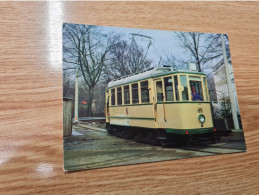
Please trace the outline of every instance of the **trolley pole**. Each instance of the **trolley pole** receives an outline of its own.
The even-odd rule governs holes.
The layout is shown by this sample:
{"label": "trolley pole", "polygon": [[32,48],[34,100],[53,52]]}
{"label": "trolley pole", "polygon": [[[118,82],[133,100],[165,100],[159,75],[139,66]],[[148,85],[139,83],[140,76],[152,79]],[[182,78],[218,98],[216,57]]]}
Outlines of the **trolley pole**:
{"label": "trolley pole", "polygon": [[222,48],[222,49],[224,60],[225,67],[227,79],[227,83],[229,94],[231,105],[232,115],[234,124],[234,128],[236,129],[240,129],[238,120],[237,115],[235,99],[234,100],[232,85],[230,78],[230,73],[229,66],[227,58],[225,45],[224,38],[223,34],[221,34]]}
{"label": "trolley pole", "polygon": [[75,105],[74,118],[75,122],[78,122],[78,66],[76,69],[76,76],[75,91]]}

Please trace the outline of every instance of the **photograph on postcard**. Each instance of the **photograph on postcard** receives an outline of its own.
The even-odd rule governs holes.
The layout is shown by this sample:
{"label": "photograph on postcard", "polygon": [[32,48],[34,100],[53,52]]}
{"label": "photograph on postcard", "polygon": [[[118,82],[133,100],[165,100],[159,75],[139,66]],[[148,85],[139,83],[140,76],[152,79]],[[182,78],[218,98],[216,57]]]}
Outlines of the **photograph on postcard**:
{"label": "photograph on postcard", "polygon": [[64,171],[72,171],[170,160],[242,152],[246,151],[246,148],[237,95],[233,69],[234,64],[231,58],[230,51],[229,38],[227,34],[143,29],[75,24],[64,23],[63,28],[63,131]]}

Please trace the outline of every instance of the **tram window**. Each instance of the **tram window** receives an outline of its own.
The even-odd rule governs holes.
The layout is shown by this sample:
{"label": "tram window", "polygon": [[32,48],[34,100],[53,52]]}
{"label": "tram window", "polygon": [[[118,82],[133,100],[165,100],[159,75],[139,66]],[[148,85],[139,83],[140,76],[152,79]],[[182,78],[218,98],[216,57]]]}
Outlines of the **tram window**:
{"label": "tram window", "polygon": [[111,105],[115,105],[115,89],[111,89]]}
{"label": "tram window", "polygon": [[162,81],[157,81],[156,84],[156,89],[157,97],[157,101],[163,101],[163,92],[162,85]]}
{"label": "tram window", "polygon": [[189,100],[188,93],[188,89],[186,76],[181,75],[180,78],[180,82],[184,89],[183,88],[182,95],[182,100]]}
{"label": "tram window", "polygon": [[172,81],[172,77],[166,77],[165,79],[164,77],[165,92],[165,97],[166,101],[172,101],[174,100],[173,95],[173,88]]}
{"label": "tram window", "polygon": [[117,105],[121,105],[122,103],[122,94],[121,87],[118,87],[117,90]]}
{"label": "tram window", "polygon": [[206,79],[207,78],[203,77],[204,89],[205,93],[204,98],[205,101],[208,101],[207,90],[207,84]]}
{"label": "tram window", "polygon": [[129,89],[129,85],[125,86],[124,86],[123,90],[124,88],[124,104],[130,104],[130,98]]}
{"label": "tram window", "polygon": [[192,81],[191,79],[190,84],[191,92],[191,96],[193,101],[204,101],[202,88],[202,84],[201,81]]}
{"label": "tram window", "polygon": [[138,83],[134,84],[132,84],[132,103],[139,103],[138,88]]}
{"label": "tram window", "polygon": [[141,82],[141,101],[142,103],[149,102],[149,94],[148,85],[148,81],[143,81],[145,82]]}
{"label": "tram window", "polygon": [[179,100],[179,94],[178,85],[178,81],[177,76],[174,76],[174,80],[175,90],[176,100]]}

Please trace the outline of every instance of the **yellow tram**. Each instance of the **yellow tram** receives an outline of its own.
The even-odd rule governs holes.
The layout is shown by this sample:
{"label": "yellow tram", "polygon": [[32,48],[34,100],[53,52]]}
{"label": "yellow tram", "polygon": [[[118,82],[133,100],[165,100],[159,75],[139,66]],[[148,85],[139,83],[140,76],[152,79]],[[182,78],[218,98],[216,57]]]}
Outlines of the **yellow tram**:
{"label": "yellow tram", "polygon": [[182,71],[164,68],[155,68],[119,79],[110,82],[106,91],[106,128],[109,133],[118,136],[128,138],[135,138],[136,140],[156,143],[166,142],[170,140],[185,142],[197,137],[204,136],[214,139],[214,134],[216,130],[213,126],[206,76],[204,73],[187,71]]}

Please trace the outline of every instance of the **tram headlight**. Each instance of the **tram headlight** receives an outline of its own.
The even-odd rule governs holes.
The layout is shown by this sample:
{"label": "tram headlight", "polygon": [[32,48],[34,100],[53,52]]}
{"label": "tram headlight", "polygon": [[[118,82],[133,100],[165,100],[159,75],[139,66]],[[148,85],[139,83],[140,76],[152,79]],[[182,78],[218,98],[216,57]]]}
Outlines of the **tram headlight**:
{"label": "tram headlight", "polygon": [[198,117],[199,121],[202,123],[206,122],[205,121],[205,116],[202,114],[201,113]]}

